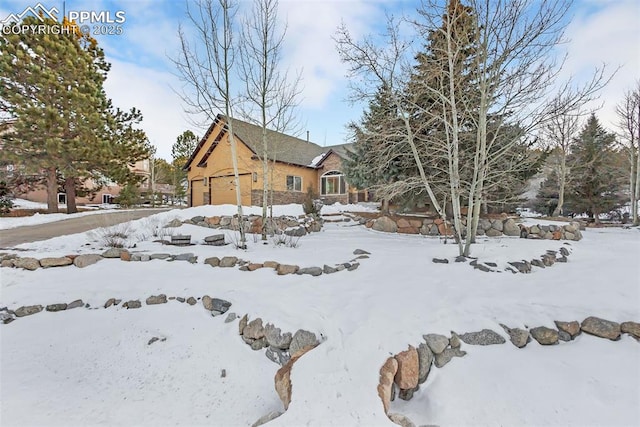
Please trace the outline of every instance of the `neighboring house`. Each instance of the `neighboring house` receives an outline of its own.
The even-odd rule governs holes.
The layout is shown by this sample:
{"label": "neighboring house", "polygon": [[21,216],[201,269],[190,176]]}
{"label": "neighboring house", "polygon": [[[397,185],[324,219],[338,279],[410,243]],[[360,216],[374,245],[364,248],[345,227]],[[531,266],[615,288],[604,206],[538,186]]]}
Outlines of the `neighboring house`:
{"label": "neighboring house", "polygon": [[[348,144],[323,147],[304,140],[274,131],[268,130],[267,134],[269,146],[269,167],[268,180],[273,204],[302,203],[309,187],[328,205],[336,202],[353,203],[366,200],[367,193],[350,187],[342,172],[342,161],[347,155]],[[219,115],[202,138],[185,166],[187,173],[189,206],[229,204],[236,204],[236,196],[230,144],[224,116]],[[262,140],[262,128],[239,120],[233,119],[233,130],[237,145],[237,154],[242,204],[246,206],[258,206],[262,204],[263,189]]]}

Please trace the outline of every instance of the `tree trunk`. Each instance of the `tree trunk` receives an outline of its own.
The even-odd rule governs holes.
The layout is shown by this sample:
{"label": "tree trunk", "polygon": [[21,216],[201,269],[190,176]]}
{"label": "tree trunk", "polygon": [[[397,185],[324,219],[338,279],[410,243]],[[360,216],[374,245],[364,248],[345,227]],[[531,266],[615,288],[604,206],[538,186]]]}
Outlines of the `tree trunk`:
{"label": "tree trunk", "polygon": [[55,166],[47,169],[46,183],[47,191],[47,209],[48,213],[59,213],[58,204],[58,200],[57,196],[58,192],[57,173]]}
{"label": "tree trunk", "polygon": [[381,212],[386,215],[390,214],[389,213],[389,201],[387,198],[383,198],[381,206]]}
{"label": "tree trunk", "polygon": [[640,139],[638,142],[638,148],[636,152],[635,181],[635,187],[632,191],[635,196],[635,200],[631,207],[633,214],[633,225],[640,225],[640,221],[638,217],[638,200],[640,200]]}
{"label": "tree trunk", "polygon": [[67,207],[67,214],[78,213],[76,202],[75,178],[69,177],[65,179],[64,187],[66,195]]}
{"label": "tree trunk", "polygon": [[237,206],[238,224],[238,228],[240,236],[238,247],[240,249],[246,249],[246,238],[245,234],[242,204],[242,197],[241,193],[239,173],[237,153],[237,146],[233,131],[232,119],[227,115],[228,136],[231,148],[231,153],[234,175],[234,182]]}

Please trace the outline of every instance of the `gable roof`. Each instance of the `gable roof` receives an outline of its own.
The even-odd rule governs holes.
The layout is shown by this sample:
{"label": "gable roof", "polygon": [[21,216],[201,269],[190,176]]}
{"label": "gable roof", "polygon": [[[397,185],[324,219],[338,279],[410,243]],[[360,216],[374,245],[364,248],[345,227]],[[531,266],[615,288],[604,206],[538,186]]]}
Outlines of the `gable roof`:
{"label": "gable roof", "polygon": [[[267,136],[270,147],[269,159],[298,166],[316,168],[332,150],[342,157],[346,157],[344,147],[352,145],[345,144],[323,147],[305,140],[268,129]],[[233,134],[257,156],[262,152],[262,127],[236,119],[233,119]],[[190,167],[196,155],[200,151],[218,123],[226,121],[224,116],[218,115],[201,140],[184,167],[185,170]],[[198,166],[204,163],[221,137],[218,136]],[[315,165],[312,161],[322,155],[322,160]],[[227,131],[226,125],[223,132]]]}

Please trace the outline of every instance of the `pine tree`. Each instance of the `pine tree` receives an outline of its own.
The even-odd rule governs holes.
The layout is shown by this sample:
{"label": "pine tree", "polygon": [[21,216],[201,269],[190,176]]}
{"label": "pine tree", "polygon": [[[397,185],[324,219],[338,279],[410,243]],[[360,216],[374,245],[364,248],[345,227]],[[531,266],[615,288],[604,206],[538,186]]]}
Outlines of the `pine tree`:
{"label": "pine tree", "polygon": [[618,207],[624,202],[624,198],[621,194],[622,178],[616,164],[617,154],[614,149],[615,135],[606,131],[600,124],[596,116],[592,114],[571,147],[571,161],[576,165],[571,171],[572,179],[568,198],[577,213],[585,213],[598,224],[600,214],[608,212]]}
{"label": "pine tree", "polygon": [[178,136],[172,147],[173,182],[174,188],[174,197],[179,200],[185,198],[186,194],[186,190],[183,185],[183,183],[187,178],[187,172],[183,169],[190,157],[196,149],[200,138],[191,131],[187,130]]}

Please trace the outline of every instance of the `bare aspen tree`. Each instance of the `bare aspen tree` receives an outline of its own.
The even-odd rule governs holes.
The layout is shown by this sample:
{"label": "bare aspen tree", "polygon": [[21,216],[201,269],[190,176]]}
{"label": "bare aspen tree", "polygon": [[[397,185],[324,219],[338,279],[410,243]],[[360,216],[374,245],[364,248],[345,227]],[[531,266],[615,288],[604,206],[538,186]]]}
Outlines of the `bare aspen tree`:
{"label": "bare aspen tree", "polygon": [[619,120],[620,139],[624,142],[624,147],[628,157],[629,163],[629,183],[630,203],[633,225],[639,225],[640,221],[638,217],[638,202],[640,199],[640,81],[638,81],[633,89],[626,92],[623,99],[616,109]]}
{"label": "bare aspen tree", "polygon": [[238,247],[244,249],[246,245],[237,154],[237,146],[233,130],[234,109],[237,101],[231,89],[232,84],[235,53],[233,21],[238,6],[231,0],[198,0],[192,3],[187,3],[187,16],[190,22],[188,29],[194,32],[195,43],[191,44],[184,28],[180,26],[178,32],[181,48],[177,58],[173,60],[181,79],[189,89],[180,96],[188,107],[188,113],[204,115],[209,122],[215,121],[220,112],[224,115],[225,126],[230,144],[237,206],[239,237]]}
{"label": "bare aspen tree", "polygon": [[269,169],[270,158],[275,159],[277,149],[273,141],[269,141],[269,129],[284,133],[292,130],[296,125],[294,114],[299,90],[300,74],[290,80],[288,73],[280,70],[281,54],[286,28],[281,30],[278,25],[278,0],[257,0],[248,18],[244,20],[241,35],[240,51],[241,77],[246,86],[246,101],[243,105],[243,115],[245,119],[258,125],[262,128],[261,140],[262,151],[259,155],[262,165],[262,240],[267,240],[267,212],[269,204],[269,191],[271,184]]}
{"label": "bare aspen tree", "polygon": [[[412,103],[405,98],[402,92],[408,81],[409,67],[405,57],[410,46],[401,39],[399,24],[393,17],[388,17],[384,36],[385,42],[381,47],[372,37],[365,37],[360,42],[353,39],[344,23],[340,26],[334,39],[342,61],[348,65],[351,79],[352,100],[359,101],[371,99],[379,88],[385,88],[390,104],[396,109],[396,117],[402,125],[392,127],[393,137],[389,140],[394,141],[399,137],[408,147],[418,172],[418,178],[403,180],[384,186],[385,197],[389,198],[415,188],[418,183],[426,192],[434,208],[442,218],[446,220],[444,205],[439,202],[434,191],[430,177],[424,167],[419,148],[419,142],[416,136],[416,129],[410,113]],[[421,123],[422,127],[427,128],[429,123]],[[385,149],[392,148],[392,144],[386,146]]]}

